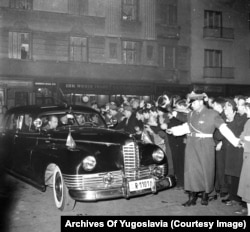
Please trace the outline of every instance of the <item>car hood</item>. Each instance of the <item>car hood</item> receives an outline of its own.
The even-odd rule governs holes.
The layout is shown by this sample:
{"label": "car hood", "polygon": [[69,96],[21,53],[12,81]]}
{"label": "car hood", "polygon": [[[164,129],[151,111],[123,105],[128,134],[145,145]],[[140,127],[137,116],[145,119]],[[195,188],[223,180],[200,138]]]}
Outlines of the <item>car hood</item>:
{"label": "car hood", "polygon": [[55,130],[52,134],[51,132],[51,137],[55,138],[66,139],[70,133],[74,141],[78,142],[93,143],[111,145],[119,145],[123,144],[127,141],[132,139],[132,136],[127,133],[105,128],[95,128],[77,127],[79,128],[74,128],[56,131]]}

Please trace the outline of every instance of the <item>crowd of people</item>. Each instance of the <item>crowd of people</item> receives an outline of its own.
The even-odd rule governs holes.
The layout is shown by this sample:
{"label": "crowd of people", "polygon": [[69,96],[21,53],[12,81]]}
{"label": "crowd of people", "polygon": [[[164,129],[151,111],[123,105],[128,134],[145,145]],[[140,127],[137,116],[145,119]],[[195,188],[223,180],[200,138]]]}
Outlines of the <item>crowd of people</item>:
{"label": "crowd of people", "polygon": [[[109,102],[103,106],[99,106],[95,101],[90,106],[100,112],[109,128],[116,130],[124,131],[134,135],[136,139],[141,140],[146,143],[154,143],[161,147],[166,153],[169,167],[168,174],[176,176],[177,182],[176,189],[183,190],[188,193],[188,200],[182,205],[188,207],[196,204],[199,197],[202,205],[208,205],[211,200],[220,200],[227,206],[238,204],[241,207],[235,213],[242,215],[250,215],[250,173],[248,170],[250,166],[250,97],[239,95],[230,98],[222,97],[210,97],[203,93],[198,93],[192,92],[183,97],[176,95],[171,96],[164,94],[155,101],[145,101],[135,97],[129,98],[123,95],[119,102]],[[54,124],[58,124],[57,120]]]}
{"label": "crowd of people", "polygon": [[165,94],[161,96],[154,102],[146,102],[137,98],[133,98],[129,99],[124,96],[123,101],[120,105],[114,102],[110,102],[102,107],[98,107],[96,103],[92,103],[92,107],[100,111],[109,127],[118,130],[122,130],[134,135],[136,138],[149,143],[154,143],[161,147],[166,153],[169,165],[169,174],[175,175],[177,179],[177,189],[183,189],[187,192],[189,197],[187,202],[182,205],[186,207],[195,205],[200,196],[202,205],[208,205],[210,200],[218,200],[218,197],[227,206],[238,204],[241,207],[235,213],[242,215],[250,214],[250,188],[249,184],[250,176],[247,170],[250,166],[250,119],[250,97],[238,95],[231,98],[219,97],[209,97],[204,93],[195,93],[193,92],[184,97],[181,97],[177,95],[169,96]]}

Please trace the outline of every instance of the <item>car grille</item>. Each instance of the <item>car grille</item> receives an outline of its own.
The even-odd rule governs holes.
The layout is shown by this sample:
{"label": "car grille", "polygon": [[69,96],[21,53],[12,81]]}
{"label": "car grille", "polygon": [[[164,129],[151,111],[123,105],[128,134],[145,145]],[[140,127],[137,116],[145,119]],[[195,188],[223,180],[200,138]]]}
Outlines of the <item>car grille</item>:
{"label": "car grille", "polygon": [[124,171],[125,175],[128,180],[133,180],[137,179],[139,174],[138,169],[140,165],[139,155],[139,151],[138,146],[133,142],[131,142],[124,146],[123,147],[123,153],[124,167]]}
{"label": "car grille", "polygon": [[[162,170],[162,175],[165,176],[167,175],[167,164],[160,165],[154,164],[146,166],[141,166],[139,156],[139,148],[134,142],[130,142],[122,147],[123,155],[124,166],[124,170],[113,171],[93,174],[73,175],[63,175],[65,183],[68,188],[76,190],[100,190],[109,188],[118,188],[124,186],[124,177],[129,181],[148,178],[152,176],[153,170],[157,167]],[[105,179],[108,175],[113,180],[109,182],[109,184],[105,183]]]}
{"label": "car grille", "polygon": [[161,168],[162,172],[162,175],[165,176],[167,175],[167,166],[166,164],[160,165],[153,164],[148,166],[140,166],[139,150],[138,146],[133,142],[131,142],[126,145],[123,146],[123,150],[124,170],[124,174],[128,181],[131,181],[150,177],[152,174],[153,169],[157,167]]}
{"label": "car grille", "polygon": [[[123,178],[122,171],[120,170],[118,171],[114,171],[107,173],[108,172],[102,173],[93,174],[75,175],[68,175],[64,174],[63,176],[65,183],[66,184],[68,188],[78,190],[89,190],[102,189],[106,189],[112,187],[116,188],[117,187],[121,187],[123,183]],[[113,181],[110,185],[106,184],[105,184],[104,180],[105,176],[110,173],[111,175],[112,173]]]}

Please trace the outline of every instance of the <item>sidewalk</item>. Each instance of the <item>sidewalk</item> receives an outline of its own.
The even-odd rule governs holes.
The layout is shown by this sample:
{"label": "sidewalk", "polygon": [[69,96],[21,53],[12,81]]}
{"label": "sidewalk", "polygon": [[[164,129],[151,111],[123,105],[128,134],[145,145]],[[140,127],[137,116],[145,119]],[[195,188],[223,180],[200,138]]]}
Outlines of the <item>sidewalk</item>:
{"label": "sidewalk", "polygon": [[[200,216],[205,215],[210,216],[221,215],[240,216],[234,212],[237,210],[242,208],[241,207],[238,203],[236,203],[230,206],[228,206],[221,202],[221,200],[226,198],[221,198],[219,197],[215,200],[210,200],[208,206],[201,205],[201,200],[199,197],[195,206],[185,207],[181,205],[188,200],[188,194],[183,190],[176,188],[175,188],[159,193],[160,199],[161,197],[161,201],[165,206],[165,207],[169,208],[168,215],[195,215]],[[166,213],[163,214],[166,215]],[[244,215],[239,215],[242,216]]]}
{"label": "sidewalk", "polygon": [[60,228],[61,216],[83,216],[84,220],[86,215],[91,217],[98,216],[159,216],[163,218],[171,218],[171,216],[239,216],[233,212],[237,210],[241,207],[236,204],[228,206],[221,202],[221,198],[211,201],[208,206],[200,205],[200,197],[195,206],[185,207],[181,205],[188,200],[188,195],[182,190],[174,188],[159,192],[158,194],[150,194],[143,196],[132,198],[128,200],[123,198],[96,202],[77,202],[73,211],[67,212],[63,212],[57,209],[53,201],[53,192],[51,188],[48,188],[46,192],[41,192],[29,185],[10,177],[10,181],[15,188],[15,190],[12,194],[9,192],[7,197],[0,198],[1,202],[1,213],[0,228],[2,222],[7,228],[7,230],[0,230],[5,232],[21,232],[25,231],[40,232],[50,232],[48,231],[60,232]]}

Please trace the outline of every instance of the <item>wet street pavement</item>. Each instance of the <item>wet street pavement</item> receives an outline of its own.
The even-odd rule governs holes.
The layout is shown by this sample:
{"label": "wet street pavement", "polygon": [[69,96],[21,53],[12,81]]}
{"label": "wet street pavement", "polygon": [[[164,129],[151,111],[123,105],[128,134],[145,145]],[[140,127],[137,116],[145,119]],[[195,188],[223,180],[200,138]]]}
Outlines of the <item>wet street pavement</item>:
{"label": "wet street pavement", "polygon": [[46,192],[43,193],[29,185],[17,180],[12,177],[8,176],[8,185],[13,190],[4,197],[1,197],[1,221],[5,226],[5,230],[0,229],[1,232],[22,232],[26,231],[35,232],[45,232],[50,231],[57,232],[61,231],[60,224],[61,216],[64,215],[98,216],[102,215],[109,216],[149,216],[174,216],[172,215],[181,216],[238,216],[233,212],[241,207],[238,205],[227,206],[221,202],[221,198],[211,201],[207,207],[200,204],[200,198],[195,206],[185,207],[181,204],[187,200],[187,194],[182,190],[175,188],[166,190],[154,195],[147,195],[129,199],[131,200],[122,199],[118,199],[106,201],[94,202],[89,202],[85,203],[81,202],[77,202],[73,211],[69,212],[62,212],[56,209],[53,200],[53,194],[52,189],[48,188]]}

